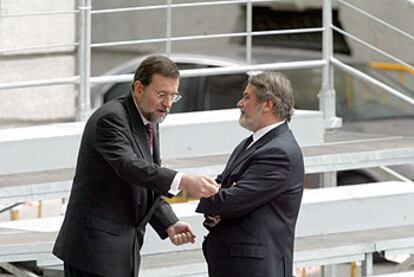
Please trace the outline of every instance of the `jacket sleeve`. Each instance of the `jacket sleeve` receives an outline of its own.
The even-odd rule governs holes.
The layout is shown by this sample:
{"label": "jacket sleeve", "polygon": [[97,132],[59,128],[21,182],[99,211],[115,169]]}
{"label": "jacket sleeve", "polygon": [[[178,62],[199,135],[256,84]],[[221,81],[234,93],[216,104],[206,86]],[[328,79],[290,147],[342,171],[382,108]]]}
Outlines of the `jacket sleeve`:
{"label": "jacket sleeve", "polygon": [[164,239],[168,237],[167,230],[168,227],[174,224],[179,220],[172,209],[171,204],[167,203],[163,198],[151,218],[149,222],[150,224],[160,237],[162,239]]}
{"label": "jacket sleeve", "polygon": [[290,168],[290,160],[286,153],[277,149],[272,149],[272,151],[261,152],[253,155],[250,160],[246,170],[241,175],[234,185],[228,188],[221,188],[217,194],[209,198],[201,199],[198,207],[196,211],[200,213],[209,214],[218,214],[223,218],[234,218],[242,216],[269,202],[287,189],[287,180],[289,176]]}
{"label": "jacket sleeve", "polygon": [[177,172],[173,170],[161,167],[153,163],[149,163],[146,161],[135,152],[131,144],[132,137],[131,132],[125,121],[120,118],[115,114],[108,114],[99,120],[96,127],[95,142],[95,148],[105,160],[113,169],[117,176],[132,185],[139,185],[164,195],[168,195],[172,180]]}

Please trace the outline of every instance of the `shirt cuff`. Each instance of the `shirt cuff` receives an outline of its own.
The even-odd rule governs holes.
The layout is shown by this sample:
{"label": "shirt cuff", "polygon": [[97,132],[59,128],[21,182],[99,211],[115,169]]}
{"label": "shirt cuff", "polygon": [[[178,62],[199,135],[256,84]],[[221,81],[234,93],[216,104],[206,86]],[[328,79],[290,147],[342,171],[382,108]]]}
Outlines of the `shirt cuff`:
{"label": "shirt cuff", "polygon": [[181,191],[179,188],[179,187],[182,177],[184,174],[178,171],[174,178],[171,184],[170,188],[171,189],[167,192],[175,196]]}

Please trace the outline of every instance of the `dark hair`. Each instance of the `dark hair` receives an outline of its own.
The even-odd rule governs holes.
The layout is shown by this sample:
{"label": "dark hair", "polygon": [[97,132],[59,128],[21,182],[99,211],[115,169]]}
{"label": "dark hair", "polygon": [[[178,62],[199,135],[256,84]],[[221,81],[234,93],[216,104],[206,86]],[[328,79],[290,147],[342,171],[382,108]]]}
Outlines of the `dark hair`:
{"label": "dark hair", "polygon": [[256,96],[259,101],[263,101],[270,100],[274,103],[273,111],[275,115],[278,115],[280,119],[285,120],[289,122],[293,113],[294,101],[294,97],[292,89],[291,84],[287,77],[281,73],[273,71],[266,71],[250,77],[248,83],[256,87]]}
{"label": "dark hair", "polygon": [[145,86],[149,85],[151,82],[154,74],[159,74],[165,77],[174,78],[179,78],[180,74],[177,65],[173,61],[166,57],[160,55],[148,56],[144,61],[143,60],[135,72],[134,79],[131,85],[133,92],[134,90],[134,83],[138,80]]}

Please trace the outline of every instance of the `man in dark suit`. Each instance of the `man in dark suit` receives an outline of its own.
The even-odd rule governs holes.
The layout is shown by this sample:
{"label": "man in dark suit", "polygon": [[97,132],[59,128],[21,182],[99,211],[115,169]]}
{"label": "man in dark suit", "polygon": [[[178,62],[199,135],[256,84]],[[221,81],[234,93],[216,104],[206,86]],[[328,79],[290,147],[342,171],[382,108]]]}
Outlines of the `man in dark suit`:
{"label": "man in dark suit", "polygon": [[216,180],[222,186],[217,194],[206,199],[201,199],[197,211],[205,214],[204,226],[210,231],[203,244],[203,252],[207,262],[210,277],[292,277],[292,262],[295,227],[303,192],[304,170],[302,153],[294,137],[287,124],[292,115],[294,98],[289,80],[282,74],[274,72],[264,72],[250,78],[242,98],[237,104],[241,112],[239,122],[241,126],[253,132],[252,136],[241,142],[232,153],[224,170]]}
{"label": "man in dark suit", "polygon": [[171,197],[183,189],[197,197],[208,197],[217,192],[218,187],[214,180],[205,176],[190,176],[160,166],[158,131],[157,124],[165,118],[174,102],[178,101],[179,72],[177,66],[168,58],[160,56],[151,56],[144,60],[136,71],[132,86],[133,92],[105,104],[92,115],[86,124],[79,152],[75,176],[65,218],[52,252],[64,261],[65,276],[90,276],[123,277],[138,276],[140,257],[139,251],[142,245],[145,228],[148,222],[163,240],[167,237],[176,245],[195,241],[191,226],[178,220],[168,203],[160,195]]}

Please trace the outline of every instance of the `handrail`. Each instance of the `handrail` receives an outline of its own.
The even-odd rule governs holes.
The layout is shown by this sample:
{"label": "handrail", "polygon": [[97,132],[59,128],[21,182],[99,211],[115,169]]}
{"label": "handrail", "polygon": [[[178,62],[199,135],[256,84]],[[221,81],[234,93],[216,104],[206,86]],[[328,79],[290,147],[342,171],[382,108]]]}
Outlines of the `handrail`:
{"label": "handrail", "polygon": [[79,82],[79,75],[75,76],[74,76],[63,78],[48,79],[29,81],[18,82],[4,83],[0,83],[0,90],[12,89],[21,88],[33,87],[42,86],[58,85],[71,84],[78,84]]}
{"label": "handrail", "polygon": [[75,47],[79,46],[79,43],[70,43],[66,44],[59,44],[41,45],[28,47],[20,48],[0,49],[0,54],[8,54],[17,52],[21,52],[33,50],[44,50],[52,48],[58,48],[71,47]]}
{"label": "handrail", "polygon": [[414,70],[414,67],[409,64],[382,50],[376,47],[371,45],[365,41],[341,29],[333,25],[330,27],[336,31],[346,36],[351,38],[369,48],[403,65],[412,70]]}
{"label": "handrail", "polygon": [[414,40],[414,36],[411,35],[399,29],[391,24],[372,15],[366,12],[359,8],[358,8],[351,4],[343,0],[337,0],[337,1],[346,6],[374,20],[379,23],[380,23],[389,28],[403,35],[412,40]]}
{"label": "handrail", "polygon": [[336,66],[342,70],[358,78],[368,82],[382,89],[383,89],[394,96],[413,106],[414,106],[414,99],[404,94],[384,83],[372,77],[367,74],[360,71],[342,62],[335,58],[331,58],[331,62]]}
{"label": "handrail", "polygon": [[64,10],[66,11],[61,11],[43,12],[25,13],[17,13],[5,14],[7,13],[0,14],[0,18],[16,17],[29,16],[35,16],[50,15],[69,14],[76,14],[80,12],[77,10]]}
{"label": "handrail", "polygon": [[92,14],[100,14],[109,13],[124,12],[143,11],[160,9],[171,8],[178,8],[197,7],[208,6],[217,5],[215,6],[224,5],[230,5],[248,3],[249,1],[255,3],[277,2],[281,2],[284,0],[228,0],[226,1],[211,1],[201,2],[185,3],[166,5],[155,5],[151,6],[133,7],[124,8],[110,9],[104,9],[96,10],[92,11]]}
{"label": "handrail", "polygon": [[[180,77],[184,78],[188,77],[203,76],[222,75],[261,70],[275,70],[298,69],[317,68],[325,65],[325,60],[310,60],[312,61],[275,63],[255,65],[250,65],[232,66],[220,68],[189,69],[180,71]],[[79,84],[80,76],[78,75],[72,77],[51,79],[47,79],[31,81],[6,83],[0,83],[0,90],[21,88],[50,85]],[[90,77],[90,82],[95,84],[113,82],[128,82],[133,80],[133,74],[121,74],[119,75],[111,75]]]}
{"label": "handrail", "polygon": [[[239,32],[235,33],[225,33],[202,35],[184,36],[180,36],[168,38],[156,38],[150,39],[132,40],[112,42],[94,43],[90,46],[93,48],[103,47],[120,46],[141,44],[154,43],[165,42],[172,41],[170,42],[178,41],[195,40],[204,39],[221,38],[242,37],[246,36],[250,33],[246,32]],[[291,29],[268,31],[260,31],[252,32],[249,34],[253,36],[276,35],[292,34],[303,33],[319,32],[323,31],[323,27],[318,27],[314,28],[303,28]]]}
{"label": "handrail", "polygon": [[[243,73],[252,71],[265,70],[276,70],[297,69],[301,69],[314,68],[321,67],[325,65],[325,60],[311,60],[313,61],[295,62],[274,63],[255,65],[242,65],[225,67],[211,68],[192,69],[180,70],[180,77],[185,78],[189,77],[202,76],[223,75],[230,74]],[[119,82],[127,82],[132,81],[134,74],[122,74],[118,75],[112,75],[91,77],[91,83],[98,84],[98,83]]]}

